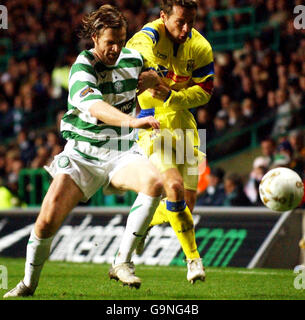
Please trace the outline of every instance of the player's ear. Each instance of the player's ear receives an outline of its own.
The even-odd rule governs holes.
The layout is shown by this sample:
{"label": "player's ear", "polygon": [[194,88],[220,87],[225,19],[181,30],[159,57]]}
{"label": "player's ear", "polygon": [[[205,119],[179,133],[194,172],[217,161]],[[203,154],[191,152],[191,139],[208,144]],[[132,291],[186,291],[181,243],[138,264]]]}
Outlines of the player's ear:
{"label": "player's ear", "polygon": [[98,37],[100,34],[99,30],[98,32],[97,32],[92,35],[92,39],[95,45],[98,41]]}
{"label": "player's ear", "polygon": [[165,21],[166,23],[166,19],[167,17],[164,11],[162,9],[160,12],[160,17],[164,23]]}
{"label": "player's ear", "polygon": [[91,37],[93,42],[96,43],[97,38],[95,33],[92,37]]}

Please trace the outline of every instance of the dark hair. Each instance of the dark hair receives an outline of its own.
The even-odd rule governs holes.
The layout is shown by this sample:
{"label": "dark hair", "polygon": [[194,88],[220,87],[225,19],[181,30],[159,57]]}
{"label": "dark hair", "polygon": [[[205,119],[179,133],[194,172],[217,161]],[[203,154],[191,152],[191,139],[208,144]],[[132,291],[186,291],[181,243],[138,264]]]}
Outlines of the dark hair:
{"label": "dark hair", "polygon": [[127,21],[123,14],[116,8],[110,5],[104,5],[95,11],[85,16],[82,21],[83,27],[79,35],[82,38],[89,38],[89,39],[93,36],[98,34],[102,29],[111,28],[117,29],[123,27],[127,30]]}
{"label": "dark hair", "polygon": [[175,6],[175,5],[191,9],[193,9],[193,8],[197,10],[198,6],[197,0],[161,0],[160,9],[169,16],[172,12],[173,6]]}

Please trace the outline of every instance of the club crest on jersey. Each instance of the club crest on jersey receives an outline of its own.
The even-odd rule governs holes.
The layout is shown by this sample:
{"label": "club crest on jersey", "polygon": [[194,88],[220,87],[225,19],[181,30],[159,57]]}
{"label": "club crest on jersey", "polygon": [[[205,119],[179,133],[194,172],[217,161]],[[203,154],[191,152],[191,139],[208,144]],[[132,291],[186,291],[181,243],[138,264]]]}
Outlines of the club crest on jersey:
{"label": "club crest on jersey", "polygon": [[80,92],[80,96],[81,98],[85,96],[89,93],[93,93],[94,91],[92,88],[88,87],[87,87]]}
{"label": "club crest on jersey", "polygon": [[195,64],[195,60],[191,59],[189,60],[187,60],[187,69],[186,67],[187,71],[193,71]]}
{"label": "club crest on jersey", "polygon": [[114,88],[116,92],[117,93],[121,93],[123,90],[123,83],[120,81],[118,81],[114,83]]}
{"label": "club crest on jersey", "polygon": [[58,166],[61,168],[66,168],[70,163],[70,161],[68,157],[63,155],[64,156],[61,156],[58,160]]}

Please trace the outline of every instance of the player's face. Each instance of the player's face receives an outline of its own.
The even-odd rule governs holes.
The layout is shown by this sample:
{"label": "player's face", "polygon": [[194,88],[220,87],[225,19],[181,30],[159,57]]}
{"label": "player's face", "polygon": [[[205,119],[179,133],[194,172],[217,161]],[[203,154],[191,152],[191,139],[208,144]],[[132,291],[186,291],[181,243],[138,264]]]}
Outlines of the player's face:
{"label": "player's face", "polygon": [[119,29],[109,28],[100,31],[98,37],[93,35],[94,47],[95,51],[98,56],[104,64],[111,65],[115,64],[125,43],[126,39],[126,29],[123,27]]}
{"label": "player's face", "polygon": [[190,32],[195,23],[196,15],[196,9],[185,8],[174,4],[172,11],[170,15],[168,15],[162,11],[160,15],[164,23],[170,37],[174,42],[179,43],[184,43],[187,39]]}

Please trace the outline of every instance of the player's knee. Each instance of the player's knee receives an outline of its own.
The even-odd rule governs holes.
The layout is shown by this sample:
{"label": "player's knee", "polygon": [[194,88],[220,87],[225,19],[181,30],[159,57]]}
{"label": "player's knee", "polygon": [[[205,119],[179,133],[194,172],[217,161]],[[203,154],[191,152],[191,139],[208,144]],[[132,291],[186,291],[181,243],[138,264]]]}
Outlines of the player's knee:
{"label": "player's knee", "polygon": [[152,177],[150,183],[149,183],[152,193],[154,193],[155,196],[158,196],[162,194],[163,188],[163,183],[160,177]]}
{"label": "player's knee", "polygon": [[152,185],[152,189],[157,196],[158,194],[158,196],[162,194],[163,188],[163,183],[161,179],[162,178],[156,178],[155,180],[154,178]]}
{"label": "player's knee", "polygon": [[146,184],[146,188],[149,194],[150,194],[153,196],[159,196],[162,194],[163,188],[163,183],[161,177],[152,173],[147,176]]}
{"label": "player's knee", "polygon": [[167,195],[171,194],[173,196],[178,199],[179,198],[184,197],[184,190],[183,181],[181,181],[177,179],[170,179],[172,180],[165,181],[164,186],[166,190]]}
{"label": "player's knee", "polygon": [[57,231],[59,222],[61,220],[60,217],[60,195],[55,193],[50,196],[44,199],[44,201],[42,205],[42,208],[36,223],[36,228],[39,232],[40,234],[47,235],[51,236],[53,234]]}

